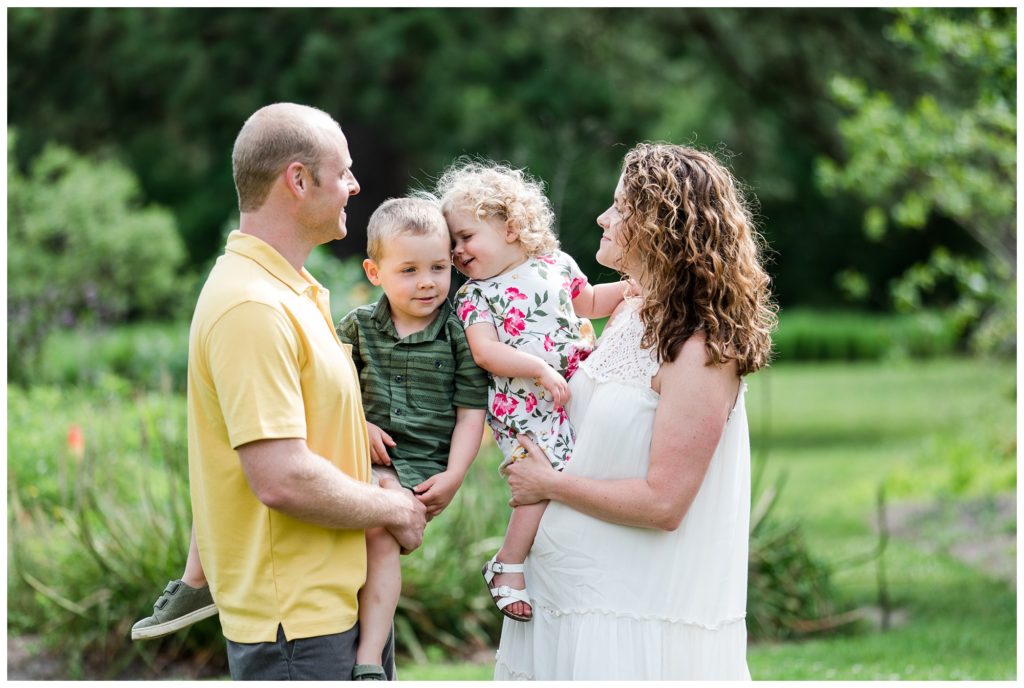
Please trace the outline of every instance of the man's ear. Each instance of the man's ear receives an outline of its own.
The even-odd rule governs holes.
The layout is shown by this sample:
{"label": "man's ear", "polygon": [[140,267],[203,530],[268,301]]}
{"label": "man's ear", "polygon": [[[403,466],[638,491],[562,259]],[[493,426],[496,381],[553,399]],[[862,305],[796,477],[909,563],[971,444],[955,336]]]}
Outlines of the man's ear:
{"label": "man's ear", "polygon": [[380,286],[379,268],[375,262],[370,259],[366,259],[361,263],[367,278],[374,286]]}
{"label": "man's ear", "polygon": [[301,163],[296,161],[289,164],[283,173],[283,176],[286,187],[293,196],[301,196],[307,191],[311,182],[307,168]]}
{"label": "man's ear", "polygon": [[516,242],[519,240],[520,228],[519,223],[512,219],[508,219],[505,224],[506,226],[506,232],[505,239],[506,243],[511,244]]}

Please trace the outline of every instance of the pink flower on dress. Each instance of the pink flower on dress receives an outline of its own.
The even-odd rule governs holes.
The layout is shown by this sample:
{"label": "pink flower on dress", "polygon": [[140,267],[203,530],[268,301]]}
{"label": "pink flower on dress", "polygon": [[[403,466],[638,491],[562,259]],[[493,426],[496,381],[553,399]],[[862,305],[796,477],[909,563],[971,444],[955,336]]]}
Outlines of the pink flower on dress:
{"label": "pink flower on dress", "polygon": [[569,287],[569,291],[572,299],[578,298],[583,288],[587,283],[587,279],[580,277],[576,277],[572,279]]}
{"label": "pink flower on dress", "polygon": [[537,405],[537,398],[533,393],[529,393],[526,397],[525,401],[526,405],[526,412],[528,413],[532,412]]}
{"label": "pink flower on dress", "polygon": [[512,308],[505,314],[505,318],[503,323],[503,327],[507,334],[511,336],[517,336],[523,332],[525,328],[525,324],[524,313],[516,308]]}
{"label": "pink flower on dress", "polygon": [[560,406],[555,409],[559,415],[560,423],[564,423],[568,421],[568,416],[563,406]]}
{"label": "pink flower on dress", "polygon": [[477,310],[475,306],[467,302],[463,302],[463,303],[459,305],[457,313],[460,319],[464,322],[468,319],[469,314]]}
{"label": "pink flower on dress", "polygon": [[567,368],[565,377],[568,381],[576,371],[581,361],[585,359],[578,348],[571,346],[567,356]]}
{"label": "pink flower on dress", "polygon": [[518,404],[517,400],[512,397],[501,393],[497,393],[492,404],[492,412],[494,416],[499,418],[510,413],[514,412]]}
{"label": "pink flower on dress", "polygon": [[527,295],[515,287],[510,287],[505,290],[505,294],[506,298],[510,301],[519,300],[523,300],[527,299]]}
{"label": "pink flower on dress", "polygon": [[549,265],[555,265],[557,261],[556,262],[555,258],[549,255],[540,255],[535,257],[539,260]]}
{"label": "pink flower on dress", "polygon": [[554,340],[550,336],[546,334],[544,339],[543,346],[545,351],[551,352],[554,348]]}

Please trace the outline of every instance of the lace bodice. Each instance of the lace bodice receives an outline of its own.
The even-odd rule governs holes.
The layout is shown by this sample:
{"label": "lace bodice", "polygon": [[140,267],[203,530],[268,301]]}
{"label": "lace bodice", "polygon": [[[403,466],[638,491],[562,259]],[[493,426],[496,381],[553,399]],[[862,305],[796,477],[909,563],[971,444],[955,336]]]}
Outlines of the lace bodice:
{"label": "lace bodice", "polygon": [[661,364],[654,350],[641,348],[640,344],[644,333],[644,326],[639,316],[640,299],[632,298],[626,300],[626,307],[605,329],[596,349],[580,366],[590,377],[599,382],[613,380],[649,387],[653,377],[658,371]]}

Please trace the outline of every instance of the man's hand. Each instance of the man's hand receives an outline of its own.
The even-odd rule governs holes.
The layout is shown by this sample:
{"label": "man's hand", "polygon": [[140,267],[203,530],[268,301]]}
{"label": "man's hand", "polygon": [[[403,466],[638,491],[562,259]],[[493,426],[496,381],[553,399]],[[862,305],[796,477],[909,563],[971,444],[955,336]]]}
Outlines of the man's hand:
{"label": "man's hand", "polygon": [[428,521],[441,513],[451,501],[462,483],[463,478],[450,471],[444,471],[429,478],[414,488],[417,498],[426,508]]}
{"label": "man's hand", "polygon": [[391,466],[391,461],[387,451],[387,447],[395,447],[396,443],[390,435],[374,424],[367,421],[367,429],[369,437],[370,453],[372,463],[387,466]]}
{"label": "man's hand", "polygon": [[559,407],[564,406],[568,401],[570,397],[570,393],[568,384],[562,375],[546,364],[544,370],[538,379],[541,385],[552,395],[555,407]]}
{"label": "man's hand", "polygon": [[384,477],[380,483],[380,487],[395,493],[396,512],[392,524],[385,527],[400,545],[403,554],[407,554],[418,548],[422,543],[423,533],[427,522],[426,509],[423,504],[392,478]]}

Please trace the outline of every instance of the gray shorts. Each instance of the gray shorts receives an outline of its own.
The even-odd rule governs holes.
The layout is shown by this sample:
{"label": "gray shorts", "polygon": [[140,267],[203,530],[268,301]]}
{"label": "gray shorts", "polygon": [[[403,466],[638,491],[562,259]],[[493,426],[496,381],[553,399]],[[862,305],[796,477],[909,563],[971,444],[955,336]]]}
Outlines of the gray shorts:
{"label": "gray shorts", "polygon": [[[371,467],[372,481],[374,485],[379,485],[381,481],[384,477],[389,477],[401,485],[397,471],[391,466],[372,464]],[[414,492],[408,488],[404,488],[412,492]]]}
{"label": "gray shorts", "polygon": [[[358,622],[353,628],[341,633],[286,641],[281,625],[278,626],[277,641],[258,643],[238,643],[227,640],[227,654],[231,678],[235,680],[350,680],[356,657],[359,633]],[[394,633],[393,629],[388,639],[381,663],[389,680],[395,680],[394,645]]]}

